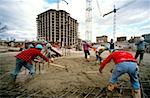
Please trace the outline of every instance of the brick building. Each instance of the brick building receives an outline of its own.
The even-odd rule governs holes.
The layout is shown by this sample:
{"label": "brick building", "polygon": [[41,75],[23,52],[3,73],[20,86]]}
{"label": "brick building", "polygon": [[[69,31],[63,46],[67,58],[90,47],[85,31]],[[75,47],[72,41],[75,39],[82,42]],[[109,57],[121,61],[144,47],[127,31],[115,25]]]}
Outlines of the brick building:
{"label": "brick building", "polygon": [[117,40],[118,42],[127,41],[127,37],[125,36],[121,37],[117,37]]}
{"label": "brick building", "polygon": [[97,36],[96,39],[96,43],[103,43],[104,42],[105,43],[109,41],[107,41],[108,37],[104,35],[105,36]]}

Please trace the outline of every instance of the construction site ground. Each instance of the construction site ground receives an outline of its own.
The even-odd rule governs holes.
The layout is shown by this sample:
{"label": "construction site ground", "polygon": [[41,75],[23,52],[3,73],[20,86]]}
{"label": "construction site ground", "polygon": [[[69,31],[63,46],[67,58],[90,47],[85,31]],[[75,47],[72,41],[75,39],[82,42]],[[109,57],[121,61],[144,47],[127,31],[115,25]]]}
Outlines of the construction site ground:
{"label": "construction site ground", "polygon": [[[94,55],[96,55],[91,50],[91,57],[89,62],[85,62],[84,59],[84,55],[83,51],[69,51],[69,54],[67,51],[64,56],[60,57],[54,59],[54,63],[49,65],[49,67],[47,63],[41,64],[40,65],[40,72],[39,69],[39,64],[36,64],[36,73],[34,77],[35,78],[29,78],[27,70],[22,69],[22,70],[18,76],[16,82],[17,83],[12,83],[11,80],[10,75],[11,71],[15,68],[15,58],[14,56],[19,52],[12,52],[0,53],[0,98],[108,98],[132,98],[131,96],[129,79],[128,75],[123,75],[119,80],[120,83],[124,82],[120,87],[119,91],[113,92],[113,95],[111,92],[111,97],[108,97],[107,92],[105,92],[106,88],[105,88],[108,82],[111,75],[110,71],[112,67],[113,69],[114,63],[110,62],[105,68],[102,75],[98,73],[99,64],[96,63]],[[149,57],[150,59],[150,54],[145,54],[143,63],[139,66],[140,72],[140,81],[142,84],[142,92],[146,97],[144,98],[150,98],[150,93],[149,95],[150,89],[150,62]],[[109,52],[105,51],[102,55],[103,59],[104,58],[109,54]]]}

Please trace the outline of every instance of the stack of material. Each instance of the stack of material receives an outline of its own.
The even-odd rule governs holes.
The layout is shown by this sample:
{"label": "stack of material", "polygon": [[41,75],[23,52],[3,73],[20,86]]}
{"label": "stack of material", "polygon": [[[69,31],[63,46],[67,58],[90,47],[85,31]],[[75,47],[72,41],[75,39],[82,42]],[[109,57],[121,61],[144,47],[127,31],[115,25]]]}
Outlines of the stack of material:
{"label": "stack of material", "polygon": [[0,44],[0,53],[7,52],[8,51],[8,47],[6,46],[1,46]]}

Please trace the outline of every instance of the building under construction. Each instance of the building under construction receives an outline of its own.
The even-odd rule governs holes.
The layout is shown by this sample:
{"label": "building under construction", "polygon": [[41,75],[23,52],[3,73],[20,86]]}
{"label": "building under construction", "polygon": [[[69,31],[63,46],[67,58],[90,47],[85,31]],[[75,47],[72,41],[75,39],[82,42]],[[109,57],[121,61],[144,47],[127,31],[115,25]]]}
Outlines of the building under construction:
{"label": "building under construction", "polygon": [[70,14],[63,10],[57,10],[51,9],[49,10],[48,10],[38,15],[37,19],[36,17],[37,25],[37,39],[40,40],[46,40],[52,42],[60,42],[61,44],[61,46],[66,46],[73,45],[77,43],[78,35],[78,24],[77,20],[71,17]]}

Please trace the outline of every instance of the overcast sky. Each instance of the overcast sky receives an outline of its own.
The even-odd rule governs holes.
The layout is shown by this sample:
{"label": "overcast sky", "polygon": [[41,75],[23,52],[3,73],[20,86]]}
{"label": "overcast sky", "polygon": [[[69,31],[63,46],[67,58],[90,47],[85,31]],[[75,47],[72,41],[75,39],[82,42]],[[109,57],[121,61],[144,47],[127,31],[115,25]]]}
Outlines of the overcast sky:
{"label": "overcast sky", "polygon": [[[113,18],[114,14],[112,13],[104,17],[103,18],[103,14],[107,13],[113,10],[113,7],[115,4],[116,8],[120,8],[116,13],[116,32],[115,36],[118,37],[122,36],[126,36],[129,38],[132,36],[139,36],[143,34],[147,34],[150,33],[150,0],[92,0],[92,41],[96,42],[95,41],[97,35],[98,36],[107,35],[109,38],[113,38]],[[36,19],[37,15],[49,9],[57,9],[57,0],[0,0],[0,27],[7,26],[7,30],[6,30],[2,32],[0,30],[0,38],[3,39],[7,39],[7,38],[11,39],[15,38],[17,40],[31,40],[36,39],[37,34]],[[67,4],[62,0],[60,0],[59,6],[59,10],[60,9],[64,10],[70,13],[71,17],[75,18],[77,20],[79,24],[79,28],[80,38],[84,39],[85,37],[85,18],[86,0],[65,0],[69,3]]]}

